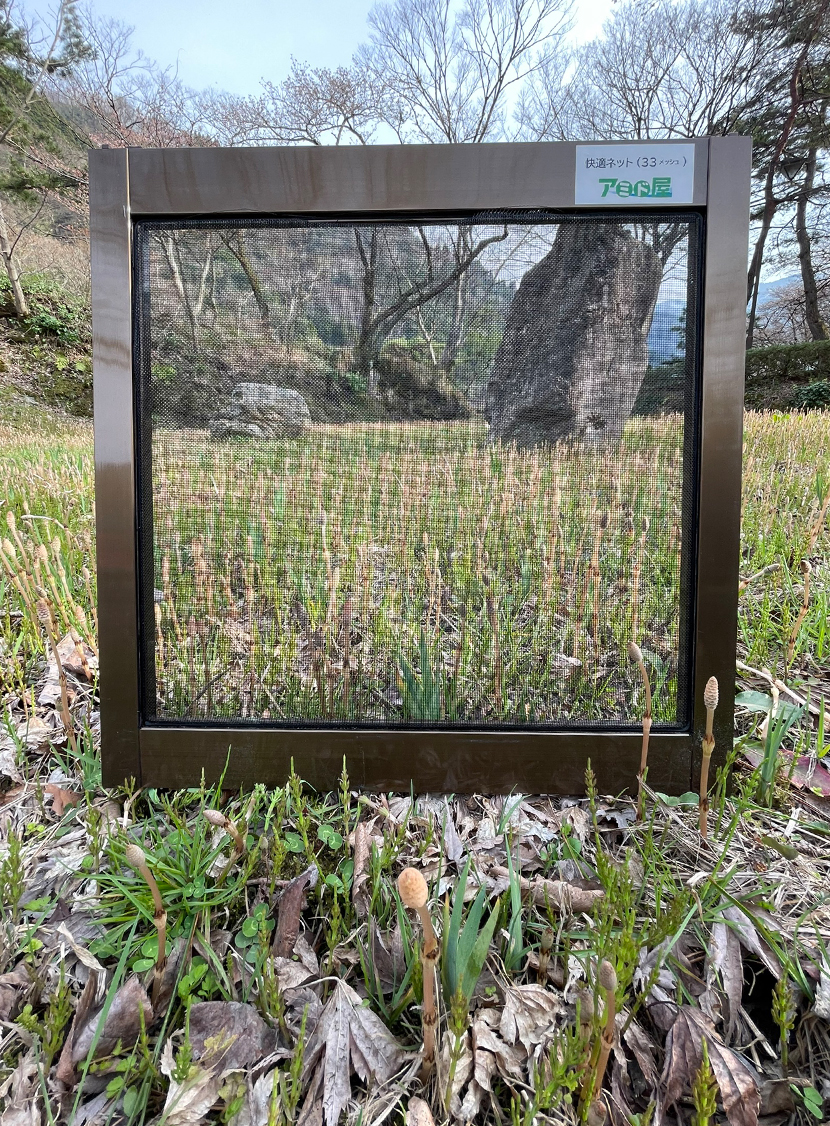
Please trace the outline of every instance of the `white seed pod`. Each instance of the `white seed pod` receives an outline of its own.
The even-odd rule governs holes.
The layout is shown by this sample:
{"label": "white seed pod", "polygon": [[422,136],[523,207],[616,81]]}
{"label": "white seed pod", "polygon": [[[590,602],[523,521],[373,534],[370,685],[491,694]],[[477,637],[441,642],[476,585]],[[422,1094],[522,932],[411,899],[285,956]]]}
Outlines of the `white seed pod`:
{"label": "white seed pod", "polygon": [[224,814],[217,810],[213,809],[205,809],[202,812],[206,820],[212,825],[219,828],[223,828],[226,823],[226,818]]}
{"label": "white seed pod", "polygon": [[643,662],[642,652],[639,646],[632,640],[628,645],[627,649],[630,660],[635,663],[640,664]]}

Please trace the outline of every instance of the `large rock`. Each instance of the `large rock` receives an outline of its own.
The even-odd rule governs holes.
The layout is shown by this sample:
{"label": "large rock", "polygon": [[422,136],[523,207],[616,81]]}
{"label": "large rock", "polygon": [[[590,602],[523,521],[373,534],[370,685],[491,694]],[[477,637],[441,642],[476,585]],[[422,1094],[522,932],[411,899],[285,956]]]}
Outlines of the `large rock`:
{"label": "large rock", "polygon": [[219,415],[210,422],[211,436],[218,439],[233,437],[272,438],[293,438],[302,436],[311,426],[311,418],[309,408],[303,396],[297,390],[261,383],[243,382],[236,385],[228,402],[222,408]]}
{"label": "large rock", "polygon": [[493,437],[525,446],[552,443],[569,437],[600,443],[620,437],[648,367],[647,338],[663,273],[658,253],[614,223],[574,223],[561,225],[551,251],[525,275],[514,298],[487,387],[486,408]]}

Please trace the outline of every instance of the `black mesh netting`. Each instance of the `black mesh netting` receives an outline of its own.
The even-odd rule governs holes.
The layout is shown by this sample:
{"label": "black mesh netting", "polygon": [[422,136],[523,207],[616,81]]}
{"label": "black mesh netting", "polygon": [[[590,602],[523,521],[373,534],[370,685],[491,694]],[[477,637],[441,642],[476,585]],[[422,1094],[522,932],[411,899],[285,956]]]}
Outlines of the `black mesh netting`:
{"label": "black mesh netting", "polygon": [[136,237],[139,472],[144,706],[147,720],[287,724],[614,726],[638,723],[642,715],[637,672],[625,655],[632,637],[641,645],[651,672],[656,724],[685,724],[694,522],[697,284],[700,231],[696,215],[595,217],[513,212],[453,220],[347,221],[279,220],[145,222]]}

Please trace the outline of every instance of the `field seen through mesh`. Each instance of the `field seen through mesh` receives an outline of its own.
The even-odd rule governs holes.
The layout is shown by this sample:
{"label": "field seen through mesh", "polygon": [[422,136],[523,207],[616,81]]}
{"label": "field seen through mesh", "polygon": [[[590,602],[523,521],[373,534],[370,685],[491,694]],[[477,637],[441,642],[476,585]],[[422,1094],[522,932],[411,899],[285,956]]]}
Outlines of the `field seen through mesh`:
{"label": "field seen through mesh", "polygon": [[625,658],[628,640],[637,638],[654,669],[656,721],[677,721],[683,425],[679,416],[630,420],[621,442],[601,448],[571,444],[528,450],[491,443],[481,422],[315,426],[304,439],[212,442],[206,432],[155,430],[153,445],[153,495],[156,701],[158,718],[236,718],[316,722],[523,724],[577,722],[635,722],[636,675]]}
{"label": "field seen through mesh", "polygon": [[[322,704],[312,651],[304,651],[297,593],[317,631],[329,620],[325,697],[334,714],[344,707],[345,677],[338,652],[347,597],[352,618],[349,695],[376,702],[379,715],[404,715],[403,694],[392,662],[400,657],[418,681],[421,676],[420,637],[423,629],[430,658],[440,648],[446,673],[452,676],[461,623],[466,620],[463,673],[457,698],[464,715],[475,717],[474,707],[495,709],[493,650],[487,610],[487,575],[498,615],[504,714],[519,715],[524,701],[570,697],[572,707],[609,707],[609,676],[593,675],[605,663],[616,672],[628,718],[637,718],[636,680],[622,660],[638,606],[638,633],[649,660],[674,623],[659,602],[671,583],[656,587],[642,577],[650,553],[665,560],[675,518],[651,520],[642,554],[639,597],[632,590],[643,515],[630,500],[638,478],[654,466],[655,451],[647,446],[648,422],[635,423],[625,435],[635,454],[619,477],[620,507],[615,509],[600,492],[582,502],[563,503],[559,521],[543,520],[545,499],[521,513],[514,504],[501,511],[505,480],[520,476],[507,460],[484,479],[462,472],[474,446],[464,442],[449,463],[460,495],[456,509],[460,531],[457,558],[439,554],[440,589],[430,597],[430,581],[437,587],[433,554],[423,546],[424,507],[393,538],[379,526],[374,543],[387,553],[370,552],[364,501],[355,502],[353,519],[346,519],[341,505],[328,504],[324,541],[322,520],[301,515],[308,537],[302,571],[288,585],[285,570],[268,579],[282,607],[273,627],[285,629],[279,657],[246,622],[265,615],[266,594],[248,599],[243,540],[222,543],[223,564],[213,582],[214,611],[235,607],[223,620],[226,633],[238,630],[239,655],[226,662],[242,684],[250,674],[251,633],[262,649],[261,693],[248,705],[280,715],[265,690],[280,704],[289,691],[301,693],[310,710]],[[821,691],[830,657],[830,539],[825,520],[809,543],[830,479],[830,414],[819,412],[798,415],[747,414],[745,422],[741,574],[747,585],[739,594],[739,658],[748,665],[794,676]],[[73,628],[96,644],[92,427],[75,419],[44,418],[40,412],[24,410],[0,424],[0,464],[4,518],[0,605],[0,673],[7,690],[31,701],[31,681],[42,658],[43,641],[36,617],[23,598],[26,583],[47,591],[60,632]],[[191,653],[197,693],[205,686],[201,637],[190,638],[183,600],[178,634],[169,619],[161,580],[165,691],[186,691]],[[489,512],[493,527],[507,527],[530,556],[514,555],[509,569],[496,557],[477,567],[477,528]],[[201,534],[206,555],[215,533],[200,508],[200,525],[180,528],[182,599],[196,572],[185,565],[186,549]],[[387,679],[373,684],[383,703],[368,689],[371,646],[363,637],[363,598],[369,597],[373,645],[381,638],[389,663],[376,665]],[[255,446],[242,444],[224,465],[250,490],[260,487],[251,463]],[[550,581],[557,647],[540,648],[550,624],[538,625]],[[578,676],[554,675],[554,653],[572,654],[584,662]],[[664,717],[670,709],[668,679],[655,687],[655,713]],[[291,513],[291,482],[301,486],[296,472],[281,475],[285,511]],[[494,487],[487,503],[471,509],[468,499],[488,482]],[[271,521],[271,533],[295,537],[296,526]],[[210,689],[229,705],[239,701],[223,683]],[[591,557],[599,542],[600,581],[595,584]],[[806,610],[803,563],[812,565]],[[497,451],[481,446],[477,457],[499,461]],[[281,493],[275,477],[269,480],[269,504]],[[622,508],[633,506],[634,542]],[[543,497],[554,498],[542,472],[538,489]],[[540,532],[558,529],[553,549]],[[568,590],[572,615],[560,611]],[[664,464],[675,464],[676,453],[664,451]],[[524,563],[528,586],[516,583]],[[302,457],[315,458],[315,447],[306,445]],[[170,551],[170,567],[180,567],[176,551]],[[441,608],[436,642],[436,599]],[[399,547],[394,566],[389,546]],[[400,510],[388,518],[397,527]]]}

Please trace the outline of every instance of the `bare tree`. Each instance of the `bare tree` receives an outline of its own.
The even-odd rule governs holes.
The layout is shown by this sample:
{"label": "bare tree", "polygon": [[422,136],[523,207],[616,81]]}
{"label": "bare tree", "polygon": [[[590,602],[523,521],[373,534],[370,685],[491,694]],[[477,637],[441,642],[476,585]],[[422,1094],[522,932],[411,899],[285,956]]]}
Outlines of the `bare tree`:
{"label": "bare tree", "polygon": [[367,379],[385,341],[394,327],[410,314],[422,309],[430,301],[453,287],[489,245],[507,239],[508,231],[506,225],[502,233],[481,238],[474,242],[469,237],[463,254],[455,253],[452,263],[437,262],[426,234],[421,230],[421,241],[425,250],[418,278],[406,285],[401,285],[399,272],[397,293],[381,294],[379,274],[382,256],[390,258],[389,248],[385,245],[383,227],[373,226],[366,231],[355,228],[355,241],[362,268],[360,287],[362,297],[357,340],[354,349],[355,366]]}
{"label": "bare tree", "polygon": [[226,93],[206,93],[198,102],[210,124],[211,132],[221,143],[243,145],[276,144],[322,144],[370,143],[381,118],[380,104],[385,94],[385,84],[364,68],[356,65],[334,68],[316,68],[292,58],[289,75],[281,83],[263,82],[263,93],[255,97],[239,97]]}
{"label": "bare tree", "polygon": [[776,213],[784,202],[777,192],[777,182],[785,167],[788,151],[798,146],[799,134],[812,134],[811,109],[817,95],[821,101],[825,95],[821,79],[819,92],[812,78],[817,73],[823,77],[830,62],[830,0],[782,0],[754,14],[745,24],[752,30],[756,28],[764,35],[768,45],[763,85],[748,113],[758,145],[762,175],[762,199],[757,212],[759,227],[747,277],[747,299],[750,306],[747,331],[747,348],[752,346],[759,295],[759,285],[766,244]]}
{"label": "bare tree", "polygon": [[561,139],[599,137],[627,139],[650,139],[728,133],[736,127],[751,88],[753,72],[764,51],[763,37],[737,33],[736,22],[739,11],[747,7],[743,0],[659,0],[646,6],[638,0],[629,0],[616,6],[601,35],[577,51],[564,69],[556,57],[549,59],[531,76],[519,105],[518,115],[522,135],[530,139]]}
{"label": "bare tree", "polygon": [[[798,247],[798,255],[804,295],[804,310],[805,320],[812,339],[817,340],[826,340],[830,335],[827,321],[823,315],[819,300],[819,295],[808,215],[809,204],[814,195],[818,154],[816,144],[810,144],[804,164],[804,175],[796,206],[795,221],[795,231]],[[826,101],[823,108],[826,113]]]}
{"label": "bare tree", "polygon": [[563,37],[570,28],[571,0],[465,0],[460,7],[451,0],[386,0],[373,8],[369,17],[371,42],[358,52],[358,63],[385,85],[389,93],[382,103],[383,119],[402,141],[449,142],[478,142],[503,136],[511,94],[562,45]]}
{"label": "bare tree", "polygon": [[173,68],[160,68],[132,45],[132,28],[118,20],[96,17],[90,8],[83,13],[81,26],[92,51],[70,73],[54,76],[49,88],[51,97],[73,121],[85,129],[94,143],[120,147],[133,146],[156,147],[199,146],[216,143],[208,136],[208,120],[204,100],[195,92],[182,84]]}

